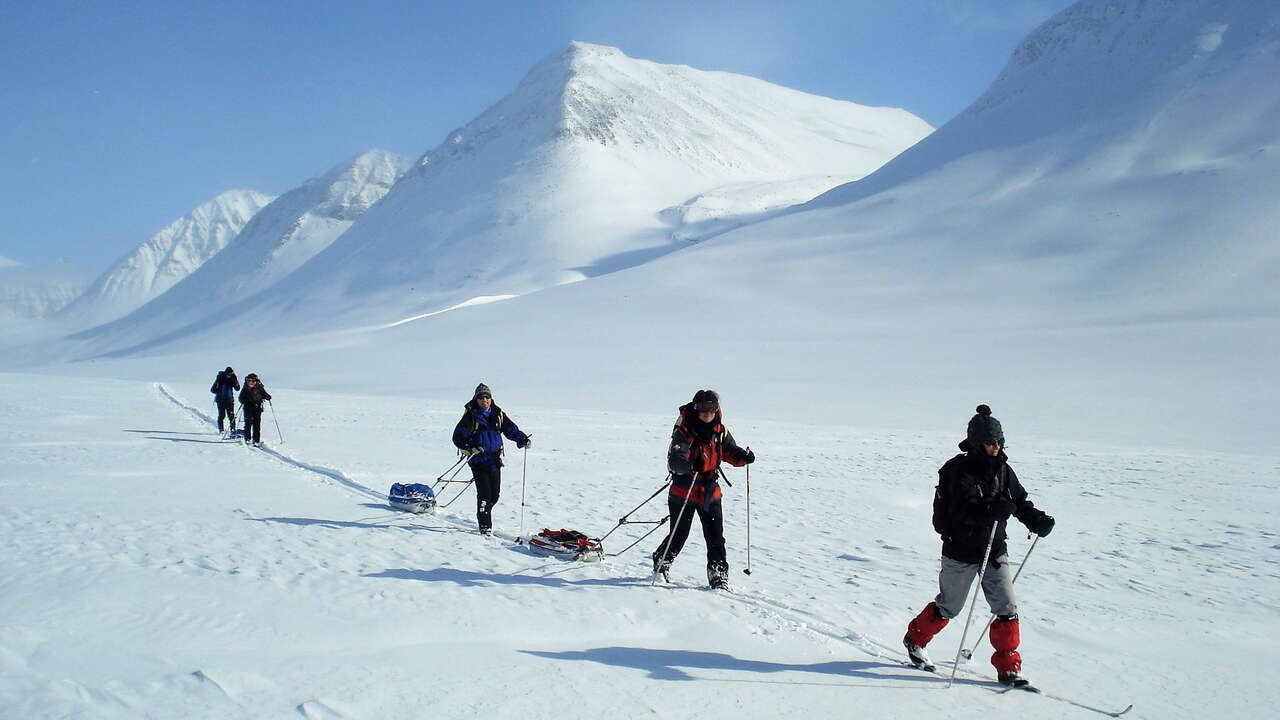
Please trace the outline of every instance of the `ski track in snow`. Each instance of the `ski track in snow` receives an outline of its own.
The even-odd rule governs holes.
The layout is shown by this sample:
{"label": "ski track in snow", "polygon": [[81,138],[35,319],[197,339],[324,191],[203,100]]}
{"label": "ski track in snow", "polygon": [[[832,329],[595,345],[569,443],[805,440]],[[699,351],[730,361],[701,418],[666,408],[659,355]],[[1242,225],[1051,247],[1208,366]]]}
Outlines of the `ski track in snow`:
{"label": "ski track in snow", "polygon": [[[218,439],[212,414],[186,399],[204,395],[201,385],[0,375],[0,417],[9,436],[0,450],[0,650],[0,717],[388,717],[428,704],[441,716],[525,717],[554,706],[566,717],[600,717],[624,707],[630,716],[690,717],[712,697],[718,710],[753,718],[831,712],[851,704],[877,716],[946,715],[958,706],[994,719],[1040,712],[1062,717],[1097,717],[1135,702],[1134,717],[1174,717],[1180,708],[1213,706],[1230,716],[1258,715],[1276,693],[1247,671],[1276,659],[1266,636],[1276,625],[1275,459],[1200,453],[1175,454],[1020,441],[1016,466],[1036,501],[1060,522],[1018,581],[1025,671],[1048,695],[997,694],[977,613],[966,639],[975,659],[958,667],[956,686],[904,665],[898,641],[907,621],[936,591],[937,542],[927,524],[933,476],[957,437],[729,419],[733,432],[762,458],[752,469],[752,576],[740,576],[745,514],[743,473],[730,469],[725,529],[736,586],[731,594],[705,589],[699,532],[675,564],[672,584],[651,588],[647,555],[661,535],[600,563],[568,562],[534,553],[516,540],[543,527],[571,527],[598,535],[665,481],[659,470],[672,417],[616,411],[503,406],[533,436],[523,530],[518,533],[524,454],[509,457],[494,539],[475,534],[472,491],[436,516],[391,510],[382,491],[392,482],[431,482],[455,457],[447,439],[462,403],[301,391],[272,384],[285,442],[256,450]],[[947,674],[961,628],[954,622],[930,649]],[[650,528],[622,528],[605,543],[615,553]],[[655,519],[665,513],[661,492],[630,519]],[[1017,564],[1029,543],[1015,532],[1010,551]],[[478,677],[502,678],[502,693],[480,687]]]}
{"label": "ski track in snow", "polygon": [[[851,646],[873,659],[883,661],[889,665],[903,665],[901,649],[837,626],[810,612],[757,591],[753,592],[736,588],[729,593],[733,601],[743,604],[748,614],[761,615],[772,624],[789,626],[791,630]],[[255,448],[285,464],[335,482],[359,496],[384,501],[384,495],[354,480],[342,471],[307,462],[264,445]],[[153,385],[161,396],[195,419],[216,427],[216,419],[179,399],[160,382]],[[1003,691],[1005,687],[985,676],[962,667],[955,672],[954,682]],[[309,701],[298,706],[299,713],[308,718],[346,717],[319,701]],[[1043,697],[1096,713],[1115,716],[1128,710],[1108,711],[1081,702],[1041,691]],[[536,557],[546,557],[522,544],[520,538],[495,531],[493,538],[513,544],[508,546]],[[452,514],[443,514],[438,511],[421,517],[438,518],[460,529],[468,529],[470,521]],[[954,664],[951,660],[937,662],[940,681],[944,682]],[[466,488],[461,494],[438,498],[442,507],[466,493]],[[707,589],[674,582],[662,584],[683,589]],[[642,577],[634,584],[647,584]]]}

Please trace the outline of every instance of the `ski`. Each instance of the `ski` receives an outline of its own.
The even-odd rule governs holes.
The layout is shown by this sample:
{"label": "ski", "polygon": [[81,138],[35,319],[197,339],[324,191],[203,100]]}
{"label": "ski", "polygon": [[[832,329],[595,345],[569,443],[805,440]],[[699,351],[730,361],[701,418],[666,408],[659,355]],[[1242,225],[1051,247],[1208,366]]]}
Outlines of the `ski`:
{"label": "ski", "polygon": [[1063,697],[1045,693],[1038,688],[1029,684],[1022,685],[1006,686],[992,689],[998,694],[1004,694],[1014,690],[1023,690],[1050,699],[1066,703],[1081,709],[1087,710],[1110,717],[1116,718],[1126,715],[1133,707],[1133,703],[1118,711],[1112,711],[1095,707]]}

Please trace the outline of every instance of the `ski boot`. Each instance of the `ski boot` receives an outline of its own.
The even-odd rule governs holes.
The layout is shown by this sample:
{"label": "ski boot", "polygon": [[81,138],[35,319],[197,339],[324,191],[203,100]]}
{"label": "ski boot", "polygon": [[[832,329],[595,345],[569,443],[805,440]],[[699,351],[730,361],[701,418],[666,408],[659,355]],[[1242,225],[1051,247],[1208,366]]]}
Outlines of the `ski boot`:
{"label": "ski boot", "polygon": [[907,651],[909,662],[915,667],[933,673],[936,669],[923,646],[919,646],[913,643],[909,634],[904,636],[903,643]]}
{"label": "ski boot", "polygon": [[671,558],[662,558],[656,553],[651,556],[653,568],[653,572],[655,576],[660,574],[665,582],[670,582],[669,575],[671,564]]}
{"label": "ski boot", "polygon": [[728,564],[722,561],[710,563],[707,569],[709,586],[713,589],[729,589],[728,576]]}
{"label": "ski boot", "polygon": [[1029,681],[1017,673],[1004,673],[998,675],[998,682],[1003,685],[1013,688],[1025,688],[1030,686]]}

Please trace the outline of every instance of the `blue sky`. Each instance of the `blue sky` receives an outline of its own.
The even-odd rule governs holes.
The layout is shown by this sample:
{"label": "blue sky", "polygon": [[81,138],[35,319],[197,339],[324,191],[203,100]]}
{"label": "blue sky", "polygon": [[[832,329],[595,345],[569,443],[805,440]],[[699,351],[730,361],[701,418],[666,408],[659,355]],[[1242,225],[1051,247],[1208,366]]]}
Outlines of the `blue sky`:
{"label": "blue sky", "polygon": [[994,78],[1024,35],[1071,3],[1066,0],[877,0],[748,2],[492,1],[450,2],[100,2],[6,3],[0,10],[0,189],[9,218],[0,234],[0,255],[33,265],[61,258],[99,272],[170,222],[227,189],[242,188],[280,195],[361,151],[377,148],[417,157],[509,92],[535,63],[575,39],[618,47],[632,57],[750,75],[800,90],[860,103],[906,108],[938,127],[974,100]]}

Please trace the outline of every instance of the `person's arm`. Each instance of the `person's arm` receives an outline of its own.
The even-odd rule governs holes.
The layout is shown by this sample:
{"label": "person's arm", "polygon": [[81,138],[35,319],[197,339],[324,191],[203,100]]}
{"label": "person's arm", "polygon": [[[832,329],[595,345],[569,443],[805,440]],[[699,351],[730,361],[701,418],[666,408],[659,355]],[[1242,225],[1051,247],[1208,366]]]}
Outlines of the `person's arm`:
{"label": "person's arm", "polygon": [[522,448],[529,444],[529,439],[527,434],[521,431],[515,422],[504,412],[501,429],[502,434],[509,439],[517,443],[517,447]]}
{"label": "person's arm", "polygon": [[692,445],[692,437],[685,434],[678,424],[673,430],[671,442],[668,453],[668,468],[675,475],[690,475],[695,473],[691,463]]}
{"label": "person's arm", "polygon": [[473,444],[468,426],[469,412],[465,412],[455,427],[452,437],[453,444],[460,450],[468,450]]}
{"label": "person's arm", "polygon": [[735,467],[741,467],[755,461],[755,456],[753,452],[743,449],[737,444],[730,431],[726,428],[722,437],[721,445],[722,449],[722,454],[725,460]]}
{"label": "person's arm", "polygon": [[1017,478],[1012,468],[1007,468],[1010,497],[1015,505],[1014,516],[1032,532],[1039,536],[1047,536],[1055,524],[1055,519],[1036,507],[1028,498],[1028,494]]}

